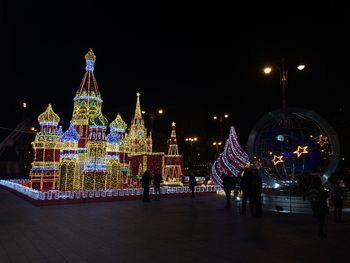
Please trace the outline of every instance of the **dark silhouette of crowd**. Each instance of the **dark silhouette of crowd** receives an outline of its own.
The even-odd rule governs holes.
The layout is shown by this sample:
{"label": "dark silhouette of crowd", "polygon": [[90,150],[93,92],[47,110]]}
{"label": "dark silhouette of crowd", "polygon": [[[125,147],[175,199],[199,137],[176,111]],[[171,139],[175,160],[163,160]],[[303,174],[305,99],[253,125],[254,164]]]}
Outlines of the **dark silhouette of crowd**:
{"label": "dark silhouette of crowd", "polygon": [[241,215],[246,215],[247,201],[249,201],[249,206],[251,215],[258,217],[262,217],[262,201],[261,197],[262,191],[262,178],[260,177],[258,169],[250,164],[248,164],[243,170],[241,174],[240,186],[240,190],[242,194],[242,202]]}

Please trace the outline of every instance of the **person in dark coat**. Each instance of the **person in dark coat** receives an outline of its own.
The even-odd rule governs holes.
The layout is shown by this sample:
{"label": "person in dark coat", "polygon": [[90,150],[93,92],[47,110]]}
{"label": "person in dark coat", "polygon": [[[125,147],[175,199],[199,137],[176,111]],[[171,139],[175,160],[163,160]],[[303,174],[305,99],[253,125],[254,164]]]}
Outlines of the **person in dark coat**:
{"label": "person in dark coat", "polygon": [[248,199],[249,201],[249,205],[251,214],[253,215],[255,214],[253,200],[252,196],[253,186],[253,169],[248,164],[243,170],[242,172],[240,186],[240,190],[242,194],[242,202],[241,215],[245,215],[246,213],[246,209]]}
{"label": "person in dark coat", "polygon": [[324,233],[324,229],[325,217],[329,214],[329,210],[327,202],[328,194],[328,193],[324,188],[322,184],[321,177],[317,176],[313,179],[309,193],[309,198],[311,205],[314,217],[317,219],[318,230],[318,234],[320,238],[325,238],[328,236]]}
{"label": "person in dark coat", "polygon": [[230,176],[224,172],[223,172],[221,177],[222,177],[223,188],[225,193],[226,199],[226,203],[225,208],[230,208],[231,206],[231,191],[234,190],[236,183],[235,178],[232,176]]}
{"label": "person in dark coat", "polygon": [[154,190],[155,194],[155,199],[156,201],[160,201],[160,185],[162,181],[162,176],[159,170],[158,169],[154,176],[153,181]]}
{"label": "person in dark coat", "polygon": [[143,201],[146,202],[150,202],[149,194],[149,190],[152,177],[150,171],[148,170],[146,170],[142,176],[142,186],[144,190],[143,193]]}
{"label": "person in dark coat", "polygon": [[259,174],[259,170],[255,168],[253,170],[252,176],[253,174],[252,181],[252,194],[251,192],[252,197],[255,215],[257,217],[262,217],[262,196],[261,198],[262,192],[262,179],[260,175]]}
{"label": "person in dark coat", "polygon": [[195,186],[197,186],[197,182],[194,174],[193,173],[192,171],[189,176],[189,187],[191,191],[191,196],[192,198],[195,197]]}

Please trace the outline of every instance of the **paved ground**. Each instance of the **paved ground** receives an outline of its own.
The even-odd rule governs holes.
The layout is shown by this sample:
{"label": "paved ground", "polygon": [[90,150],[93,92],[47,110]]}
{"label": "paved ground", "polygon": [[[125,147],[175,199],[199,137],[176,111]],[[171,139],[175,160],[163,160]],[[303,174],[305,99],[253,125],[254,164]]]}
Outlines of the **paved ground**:
{"label": "paved ground", "polygon": [[36,207],[14,195],[0,188],[0,262],[75,262],[191,262],[195,263],[208,262],[284,262],[338,262],[345,262],[349,260],[350,230],[350,214],[346,214],[344,223],[334,223],[329,216],[326,223],[326,231],[329,236],[326,240],[319,239],[316,234],[316,225],[311,215],[291,214],[279,214],[272,212],[265,212],[263,218],[259,219],[250,216],[240,217],[237,206],[228,211],[224,209],[224,197],[220,196],[208,197],[163,199],[159,202],[144,203],[138,200],[101,203]]}

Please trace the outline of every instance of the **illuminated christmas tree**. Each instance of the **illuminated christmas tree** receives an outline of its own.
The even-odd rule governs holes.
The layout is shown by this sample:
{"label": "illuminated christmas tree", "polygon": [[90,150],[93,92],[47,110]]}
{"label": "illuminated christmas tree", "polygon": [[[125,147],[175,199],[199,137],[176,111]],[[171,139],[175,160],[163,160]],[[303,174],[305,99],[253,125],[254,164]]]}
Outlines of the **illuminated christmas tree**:
{"label": "illuminated christmas tree", "polygon": [[35,139],[32,143],[34,155],[34,159],[32,163],[32,167],[29,176],[31,180],[30,185],[31,187],[42,191],[45,190],[56,189],[59,177],[60,154],[61,146],[60,135],[61,137],[61,130],[57,127],[60,120],[59,116],[53,111],[51,104],[50,103],[45,111],[39,115],[38,119],[40,126],[40,131],[36,135]]}
{"label": "illuminated christmas tree", "polygon": [[77,189],[81,189],[81,180],[79,174],[78,149],[78,142],[80,137],[75,128],[72,121],[69,128],[66,132],[62,134],[61,138],[62,144],[62,148],[60,158],[61,156],[60,173],[60,178],[59,189],[65,191]]}
{"label": "illuminated christmas tree", "polygon": [[182,169],[183,159],[181,155],[179,155],[178,147],[177,143],[175,126],[175,122],[173,122],[172,125],[172,129],[170,138],[168,142],[169,142],[169,146],[168,153],[165,157],[165,163],[164,174],[163,178],[165,181],[176,182],[180,182],[183,174]]}
{"label": "illuminated christmas tree", "polygon": [[211,169],[211,176],[212,180],[215,184],[222,185],[222,181],[221,176],[223,172],[230,176],[238,176],[242,169],[249,161],[247,153],[243,150],[239,144],[237,135],[233,126],[231,126],[230,131],[229,137],[226,141],[223,153],[220,154],[218,158],[214,163]]}

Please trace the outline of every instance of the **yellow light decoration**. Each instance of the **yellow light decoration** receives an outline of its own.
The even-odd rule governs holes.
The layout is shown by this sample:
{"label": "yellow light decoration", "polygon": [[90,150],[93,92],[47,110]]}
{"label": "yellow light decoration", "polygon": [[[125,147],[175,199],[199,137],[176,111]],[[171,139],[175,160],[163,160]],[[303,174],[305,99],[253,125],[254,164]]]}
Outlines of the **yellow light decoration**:
{"label": "yellow light decoration", "polygon": [[283,155],[279,156],[274,155],[274,157],[272,161],[274,165],[277,165],[279,163],[283,163],[284,162],[283,159]]}
{"label": "yellow light decoration", "polygon": [[[73,114],[71,124],[68,130],[64,134],[58,126],[60,119],[49,104],[47,108],[38,118],[41,128],[32,143],[34,151],[34,158],[30,175],[30,187],[41,190],[59,189],[63,191],[78,190],[111,189],[126,187],[131,187],[139,185],[140,177],[146,169],[161,170],[163,175],[167,174],[166,178],[179,181],[182,174],[182,157],[177,150],[175,127],[175,122],[172,123],[171,141],[168,154],[152,152],[152,139],[145,126],[140,104],[140,93],[136,93],[137,97],[134,119],[133,117],[129,130],[119,113],[110,126],[110,133],[106,137],[106,131],[108,122],[101,112],[102,100],[94,74],[94,66],[96,57],[91,48],[85,56],[86,64],[84,76],[74,98]],[[197,142],[197,137],[192,139]]]}
{"label": "yellow light decoration", "polygon": [[308,152],[307,148],[309,147],[307,146],[305,146],[301,147],[303,146],[299,146],[297,147],[299,148],[292,153],[297,154],[297,157],[299,157],[303,154],[307,154]]}
{"label": "yellow light decoration", "polygon": [[319,137],[319,141],[318,139],[317,143],[320,144],[320,145],[322,148],[324,144],[328,144],[329,142],[328,141],[328,137],[321,135]]}

